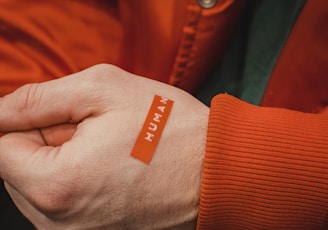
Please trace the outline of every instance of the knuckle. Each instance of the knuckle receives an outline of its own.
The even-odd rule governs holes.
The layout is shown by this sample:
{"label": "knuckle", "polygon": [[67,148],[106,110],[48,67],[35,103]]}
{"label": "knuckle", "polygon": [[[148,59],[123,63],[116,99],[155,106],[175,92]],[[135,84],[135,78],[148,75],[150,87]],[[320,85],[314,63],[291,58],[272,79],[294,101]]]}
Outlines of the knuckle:
{"label": "knuckle", "polygon": [[32,192],[33,195],[32,202],[37,209],[45,215],[51,218],[56,219],[66,218],[68,214],[74,205],[76,201],[77,190],[75,190],[71,180],[65,179],[56,180],[51,182],[43,185],[42,188],[35,188],[35,192]]}
{"label": "knuckle", "polygon": [[39,83],[34,83],[32,84],[28,84],[23,86],[17,90],[15,96],[16,94],[15,102],[15,106],[18,112],[24,112],[26,109],[34,107],[39,103],[42,96],[42,91],[40,90]]}
{"label": "knuckle", "polygon": [[110,64],[98,64],[94,66],[95,71],[96,70],[107,72],[117,71],[119,68],[117,66]]}
{"label": "knuckle", "polygon": [[94,101],[98,101],[101,103],[107,100],[109,95],[113,96],[115,92],[122,89],[121,85],[122,79],[124,75],[122,70],[120,68],[110,64],[98,64],[86,70],[88,71],[83,76],[84,78],[79,86],[81,90],[85,92],[89,92],[90,97],[86,101],[92,100],[94,104]]}
{"label": "knuckle", "polygon": [[109,64],[97,64],[90,69],[92,72],[92,80],[97,82],[101,82],[102,80],[111,78],[112,77],[117,77],[122,70],[119,68],[113,65]]}
{"label": "knuckle", "polygon": [[70,201],[67,197],[63,192],[64,191],[59,191],[53,190],[55,191],[44,191],[41,193],[37,193],[32,202],[36,208],[37,209],[46,216],[54,218],[55,217],[59,218],[68,212],[70,206],[69,205]]}

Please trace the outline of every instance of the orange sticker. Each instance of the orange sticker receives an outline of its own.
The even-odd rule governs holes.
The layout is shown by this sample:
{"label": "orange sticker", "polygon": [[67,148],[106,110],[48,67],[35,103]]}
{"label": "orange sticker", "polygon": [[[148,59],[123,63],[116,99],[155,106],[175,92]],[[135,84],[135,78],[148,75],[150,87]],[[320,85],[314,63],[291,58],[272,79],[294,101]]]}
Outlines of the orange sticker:
{"label": "orange sticker", "polygon": [[147,164],[151,161],[161,136],[170,113],[173,105],[173,101],[163,97],[155,95],[147,116],[142,128],[131,152],[131,156]]}

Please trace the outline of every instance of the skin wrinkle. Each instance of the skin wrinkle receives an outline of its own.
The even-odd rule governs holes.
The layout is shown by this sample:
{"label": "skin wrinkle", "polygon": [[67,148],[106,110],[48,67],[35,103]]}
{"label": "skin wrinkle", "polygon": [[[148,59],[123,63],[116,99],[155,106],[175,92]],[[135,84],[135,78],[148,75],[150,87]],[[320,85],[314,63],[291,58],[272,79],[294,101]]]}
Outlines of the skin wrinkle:
{"label": "skin wrinkle", "polygon": [[[177,88],[131,74],[110,65],[100,65],[62,79],[39,84],[37,90],[43,92],[43,96],[37,104],[32,101],[38,98],[39,92],[31,93],[24,109],[19,114],[10,101],[26,95],[18,92],[8,96],[2,106],[24,124],[11,121],[5,125],[13,130],[29,127],[32,123],[36,126],[30,136],[42,142],[39,147],[40,152],[35,153],[29,148],[31,143],[26,132],[18,132],[9,134],[12,139],[19,138],[21,146],[16,145],[8,149],[2,154],[5,159],[21,148],[28,153],[21,162],[16,162],[16,174],[7,180],[12,181],[22,178],[21,173],[25,173],[23,182],[18,180],[16,188],[23,191],[18,207],[37,228],[44,226],[66,226],[79,229],[84,228],[85,218],[92,220],[87,226],[93,227],[101,224],[111,229],[119,228],[123,223],[129,228],[137,226],[141,229],[147,229],[150,225],[155,228],[181,226],[187,229],[191,226],[183,223],[194,223],[197,216],[201,170],[205,136],[209,109],[190,95]],[[164,96],[169,95],[176,103],[172,110],[152,162],[148,167],[130,156],[131,148],[143,121],[155,92]],[[137,95],[124,94],[120,89],[124,88],[129,92],[134,91],[136,85],[149,85]],[[185,137],[186,132],[198,139],[191,144]],[[29,171],[22,172],[19,164],[24,164]],[[69,116],[75,123],[66,123]],[[147,213],[147,222],[143,218],[143,212]],[[37,112],[35,116],[28,117],[33,111]],[[75,84],[82,79],[84,84]],[[62,90],[70,93],[63,96]],[[81,96],[80,91],[86,93],[85,97]],[[6,143],[6,139],[1,138],[2,143]],[[101,216],[111,216],[101,220]],[[188,164],[187,170],[181,170]],[[21,182],[28,183],[27,188]],[[97,104],[90,103],[97,99]],[[175,196],[167,196],[168,192]],[[137,206],[135,200],[140,200]]]}

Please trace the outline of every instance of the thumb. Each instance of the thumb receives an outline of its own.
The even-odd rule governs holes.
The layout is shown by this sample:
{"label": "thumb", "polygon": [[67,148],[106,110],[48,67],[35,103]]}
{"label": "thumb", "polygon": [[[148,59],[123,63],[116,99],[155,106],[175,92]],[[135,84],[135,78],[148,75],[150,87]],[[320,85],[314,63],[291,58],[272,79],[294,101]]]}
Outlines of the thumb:
{"label": "thumb", "polygon": [[31,130],[33,131],[21,132],[15,132],[5,135],[0,138],[0,178],[2,179],[22,196],[26,201],[39,210],[46,211],[50,213],[54,212],[61,207],[60,204],[65,204],[68,202],[57,202],[61,196],[61,194],[65,194],[65,189],[68,183],[64,183],[66,176],[66,169],[65,164],[66,160],[65,155],[60,154],[60,150],[65,146],[65,144],[60,147],[47,146],[39,130]]}
{"label": "thumb", "polygon": [[5,132],[21,130],[30,130],[36,128],[40,128],[65,123],[78,123],[95,111],[94,107],[98,104],[94,102],[97,92],[94,88],[98,87],[91,83],[96,83],[96,80],[89,80],[94,79],[87,76],[95,76],[93,69],[90,68],[81,72],[62,78],[42,83],[25,85],[14,92],[0,99],[0,131]]}
{"label": "thumb", "polygon": [[55,147],[45,146],[42,136],[38,130],[32,130],[34,131],[12,133],[5,135],[0,138],[0,177],[7,182],[20,191],[27,190],[33,187],[37,183],[39,183],[41,178],[46,170],[44,168],[49,157],[49,153],[54,152]]}

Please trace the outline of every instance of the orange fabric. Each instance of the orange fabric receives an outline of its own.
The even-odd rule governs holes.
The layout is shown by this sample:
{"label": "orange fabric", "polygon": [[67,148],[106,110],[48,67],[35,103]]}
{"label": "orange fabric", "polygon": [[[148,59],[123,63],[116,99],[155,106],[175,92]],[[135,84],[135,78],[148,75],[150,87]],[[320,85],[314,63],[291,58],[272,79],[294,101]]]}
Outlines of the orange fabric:
{"label": "orange fabric", "polygon": [[[82,1],[78,0],[60,1],[52,0],[48,1],[2,0],[0,6],[0,95],[6,94],[25,83],[45,81],[78,71],[97,63],[104,62],[115,64],[135,73],[176,85],[189,91],[194,91],[221,56],[243,7],[244,1],[222,0],[212,9],[202,9],[192,0],[168,0],[164,1],[142,0],[103,1],[99,0]],[[327,165],[328,113],[316,114],[308,114],[281,109],[263,108],[252,106],[226,95],[220,95],[213,100],[210,117],[199,214],[198,229],[247,229],[251,228],[268,229],[273,225],[279,229],[310,229],[321,228],[328,212],[327,203]],[[327,85],[324,79],[327,64],[318,60],[327,60],[327,30],[323,30],[327,23],[327,0],[309,0],[288,41],[269,83],[267,92],[263,100],[264,105],[282,106],[309,111],[319,111],[327,102],[322,100],[326,97]],[[310,106],[317,101],[322,102],[321,107],[314,108]],[[281,85],[293,85],[292,89],[282,89]],[[322,92],[322,94],[312,94],[313,90]],[[299,97],[300,91],[305,97]]]}
{"label": "orange fabric", "polygon": [[244,0],[220,0],[216,6],[211,9],[203,9],[197,4],[195,0],[167,0],[163,1],[143,0],[141,5],[140,0],[131,0],[129,1],[120,1],[120,9],[124,32],[125,32],[121,56],[121,66],[131,72],[177,86],[190,92],[194,92],[207,75],[214,65],[218,63],[223,54],[223,52],[242,12]]}
{"label": "orange fabric", "polygon": [[120,66],[129,71],[143,76],[164,82],[168,82],[168,78],[170,74],[181,36],[181,29],[186,19],[186,6],[189,0],[179,0],[181,1],[171,0],[162,1],[146,0],[141,1],[139,0],[123,0],[119,2],[119,9],[121,21],[124,33],[120,61]]}
{"label": "orange fabric", "polygon": [[267,106],[281,107],[308,112],[318,112],[325,108],[328,104],[327,100],[328,96],[328,31],[327,27],[328,23],[328,0],[308,0],[295,25],[285,45],[272,74],[262,101],[262,105]]}
{"label": "orange fabric", "polygon": [[169,83],[190,92],[194,92],[210,73],[217,65],[223,55],[238,21],[239,17],[242,13],[245,2],[244,0],[232,1],[234,0],[219,0],[216,6],[210,9],[203,9],[198,5],[197,5],[195,0],[190,0],[188,6],[187,5],[188,14],[186,18],[187,21],[182,29],[183,31],[182,38],[179,46],[178,51],[170,77]]}
{"label": "orange fabric", "polygon": [[5,0],[0,2],[0,95],[5,95],[20,86],[27,83],[44,81],[64,76],[81,70],[98,63],[109,63],[117,65],[131,72],[164,82],[169,82],[189,91],[195,90],[221,56],[242,9],[243,1],[222,0],[212,9],[203,9],[192,0],[168,0],[164,1],[142,0],[118,0],[110,1],[96,0],[84,1],[76,0],[58,1],[54,0],[46,1]]}
{"label": "orange fabric", "polygon": [[2,0],[0,6],[0,95],[7,94],[23,84],[27,83],[44,81],[63,76],[83,69],[100,62],[104,62],[117,63],[119,49],[118,45],[122,35],[116,14],[111,14],[108,12],[114,12],[116,6],[102,1],[58,1],[54,0],[48,1],[37,0],[33,1],[15,0]]}
{"label": "orange fabric", "polygon": [[270,108],[253,106],[227,95],[219,95],[212,100],[202,183],[198,223],[197,229],[287,229],[328,229],[328,109],[327,105],[328,91],[327,65],[328,57],[328,32],[327,28],[328,18],[328,2],[324,0],[308,0],[291,33],[273,72],[263,98],[262,105],[267,106],[282,107],[290,109],[311,112],[306,113],[278,108]]}
{"label": "orange fabric", "polygon": [[[218,0],[218,4],[212,9],[202,9],[192,0],[167,0],[163,1],[145,0],[116,0],[112,1],[92,0],[88,1],[74,0],[61,1],[53,0],[46,1],[2,0],[0,6],[0,95],[6,94],[23,84],[31,82],[39,82],[63,76],[101,62],[111,63],[138,74],[178,86],[189,91],[194,91],[221,56],[243,7],[245,1],[237,0]],[[274,224],[279,229],[313,229],[321,227],[328,211],[327,206],[327,166],[328,112],[314,115],[280,109],[264,108],[249,105],[226,95],[220,95],[213,100],[210,117],[201,196],[198,229],[248,229],[252,228],[267,229]],[[322,82],[308,89],[304,87],[314,83],[316,77],[323,79],[325,63],[311,63],[308,67],[307,59],[326,60],[326,35],[321,41],[317,34],[320,28],[326,28],[326,16],[317,21],[313,21],[326,7],[326,0],[317,0],[318,7],[310,0],[289,39],[270,81],[263,105],[288,106],[303,105],[292,92],[272,91],[280,88],[281,84],[303,85],[300,92],[304,93],[305,110],[309,110],[307,105],[322,98],[310,94],[315,90],[326,86]],[[300,84],[293,82],[303,74],[314,77]],[[291,99],[293,105],[283,102],[286,97]],[[306,67],[306,71],[296,71],[300,67]],[[327,35],[327,30],[320,32]],[[289,83],[289,75],[293,81]],[[299,47],[305,50],[301,53]]]}
{"label": "orange fabric", "polygon": [[328,203],[328,114],[310,114],[283,109],[260,107],[248,104],[228,95],[219,95],[213,99],[210,113],[207,142],[198,223],[198,230],[221,229],[277,229],[281,230],[302,229],[326,229],[323,224],[327,224]]}

